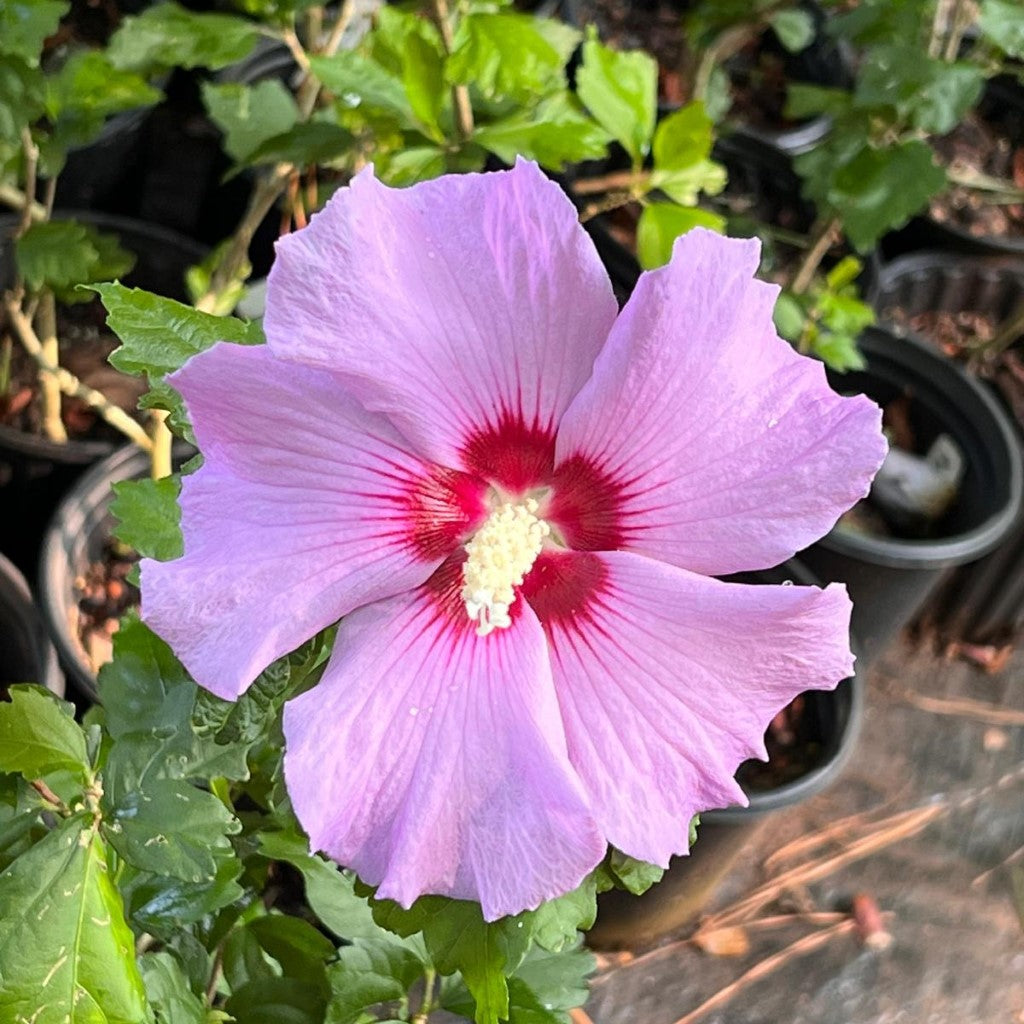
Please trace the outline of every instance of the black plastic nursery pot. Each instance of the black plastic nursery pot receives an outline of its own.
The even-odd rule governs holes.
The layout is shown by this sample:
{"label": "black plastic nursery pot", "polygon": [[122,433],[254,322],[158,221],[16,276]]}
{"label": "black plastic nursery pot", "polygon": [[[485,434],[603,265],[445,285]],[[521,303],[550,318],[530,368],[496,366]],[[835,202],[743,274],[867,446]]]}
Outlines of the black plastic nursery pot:
{"label": "black plastic nursery pot", "polygon": [[[598,919],[586,935],[586,943],[596,949],[635,948],[647,946],[693,922],[707,906],[715,891],[759,833],[770,815],[801,803],[824,791],[838,778],[855,749],[863,715],[864,685],[860,669],[855,676],[843,681],[833,691],[809,691],[802,697],[817,741],[815,759],[803,775],[770,789],[754,788],[746,783],[741,769],[738,774],[750,805],[716,810],[701,814],[696,840],[688,855],[673,858],[661,881],[639,897],[616,889],[598,895]],[[777,584],[787,581],[814,586],[818,580],[795,559],[778,568],[735,576],[735,581]]]}
{"label": "black plastic nursery pot", "polygon": [[965,469],[956,497],[926,538],[856,532],[841,525],[798,556],[822,581],[845,581],[854,603],[853,626],[863,657],[867,663],[908,623],[953,568],[975,561],[995,548],[1009,535],[1022,510],[1022,459],[1013,424],[993,396],[957,365],[914,337],[901,338],[873,327],[862,334],[859,345],[867,364],[864,370],[829,376],[835,389],[846,394],[863,393],[884,407],[895,399],[906,398],[910,425],[920,451],[925,452],[939,435],[948,435],[963,454]]}
{"label": "black plastic nursery pot", "polygon": [[[765,30],[753,46],[765,67],[745,69],[742,54],[726,63],[726,69],[732,79],[734,95],[740,87],[746,87],[755,97],[772,91],[771,77],[773,69],[786,81],[838,89],[848,89],[853,85],[852,54],[847,46],[830,38],[826,32],[827,14],[819,4],[806,0],[798,6],[813,19],[815,33],[808,45],[795,54],[785,47],[771,28]],[[831,128],[832,118],[825,114],[786,123],[779,110],[776,116],[762,120],[748,119],[736,121],[734,127],[736,134],[758,140],[785,154],[795,155],[809,151],[827,135]]]}
{"label": "black plastic nursery pot", "polygon": [[[38,567],[38,590],[42,615],[71,687],[89,702],[97,701],[96,674],[80,635],[82,616],[80,583],[90,568],[106,557],[115,521],[109,509],[114,496],[112,485],[121,481],[143,477],[149,472],[149,456],[133,444],[118,449],[84,473],[61,501],[45,533]],[[175,449],[176,462],[194,452],[185,446],[183,450]]]}
{"label": "black plastic nursery pot", "polygon": [[[43,532],[54,507],[68,488],[86,467],[111,453],[124,440],[112,431],[96,439],[82,438],[59,442],[0,423],[0,500],[5,504],[5,526],[0,535],[0,547],[25,573],[33,573]],[[207,250],[200,244],[158,226],[104,214],[58,212],[54,217],[74,219],[118,236],[123,246],[136,256],[135,268],[124,279],[124,283],[178,299],[186,299],[184,278],[187,268],[205,258]],[[0,219],[0,285],[12,281],[13,271],[10,237],[17,218]]]}
{"label": "black plastic nursery pot", "polygon": [[[982,315],[993,328],[1006,321],[1024,301],[1024,258],[969,256],[938,252],[925,252],[904,256],[880,268],[869,298],[882,320],[898,320],[895,331],[924,327],[919,317]],[[996,549],[981,559],[953,570],[920,613],[919,622],[944,645],[957,640],[980,644],[1001,643],[1014,637],[1024,625],[1024,513]],[[1015,378],[998,366],[995,372],[996,390],[1006,384],[1018,388]],[[1017,402],[1014,411],[1019,429],[1024,408]]]}
{"label": "black plastic nursery pot", "polygon": [[0,555],[0,700],[10,685],[22,683],[38,683],[62,697],[65,691],[64,678],[59,667],[56,653],[32,599],[29,587],[24,577],[9,560]]}

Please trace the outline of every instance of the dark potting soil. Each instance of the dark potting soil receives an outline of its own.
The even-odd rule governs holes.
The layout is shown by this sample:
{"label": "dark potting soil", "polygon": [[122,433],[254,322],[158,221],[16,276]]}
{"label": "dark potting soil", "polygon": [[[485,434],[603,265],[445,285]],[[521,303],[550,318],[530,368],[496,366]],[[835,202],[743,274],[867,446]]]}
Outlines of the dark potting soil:
{"label": "dark potting soil", "polygon": [[[980,173],[1002,181],[1018,189],[1024,188],[1024,146],[1014,140],[1024,140],[1024,112],[1004,110],[999,120],[989,120],[977,111],[970,112],[951,133],[935,141],[935,149],[943,165],[962,174]],[[1024,202],[1004,203],[995,202],[996,194],[962,186],[954,186],[932,199],[928,212],[934,220],[960,229],[976,237],[1024,236]]]}
{"label": "dark potting soil", "polygon": [[100,558],[90,564],[84,573],[74,580],[74,590],[77,601],[77,621],[74,625],[83,648],[94,673],[112,658],[112,641],[122,615],[139,604],[139,590],[125,578],[140,558],[131,548],[110,537],[105,543]]}
{"label": "dark potting soil", "polygon": [[1024,353],[1020,347],[1024,341],[1024,337],[1016,339],[1013,346],[996,353],[986,353],[985,346],[995,337],[1000,325],[991,314],[970,310],[962,310],[954,312],[930,310],[910,316],[898,307],[885,313],[896,323],[915,332],[919,336],[934,343],[946,356],[965,362],[971,371],[992,382],[1020,425],[1024,428]]}
{"label": "dark potting soil", "polygon": [[763,792],[776,789],[807,774],[820,763],[822,755],[821,739],[805,697],[800,695],[775,716],[765,733],[765,743],[768,754],[768,761],[751,760],[743,763],[737,773],[736,779],[747,792]]}
{"label": "dark potting soil", "polygon": [[[570,0],[572,18],[579,24],[594,24],[603,42],[617,50],[643,49],[656,59],[658,66],[658,95],[660,103],[668,107],[681,106],[689,100],[689,85],[701,56],[693,52],[687,42],[684,21],[687,5],[683,0],[646,0]],[[778,51],[779,45],[771,32],[765,32],[751,38],[724,66],[729,82],[732,102],[728,117],[762,130],[781,131],[794,127],[798,122],[784,116],[787,83],[793,76],[790,55]]]}
{"label": "dark potting soil", "polygon": [[760,37],[750,40],[737,55],[727,62],[726,69],[729,76],[732,105],[729,112],[730,116],[756,129],[778,132],[794,128],[803,121],[787,118],[784,113],[789,76],[785,58],[764,48]]}
{"label": "dark potting soil", "polygon": [[[91,302],[57,307],[57,329],[60,364],[84,384],[102,393],[113,404],[132,415],[136,414],[138,401],[146,389],[143,380],[119,372],[109,365],[108,356],[121,342],[105,326],[106,312],[98,299]],[[8,364],[7,385],[0,395],[0,423],[31,434],[42,434],[42,412],[36,363],[14,340],[0,348],[0,366]],[[61,414],[69,439],[121,441],[123,436],[80,399],[62,395]]]}

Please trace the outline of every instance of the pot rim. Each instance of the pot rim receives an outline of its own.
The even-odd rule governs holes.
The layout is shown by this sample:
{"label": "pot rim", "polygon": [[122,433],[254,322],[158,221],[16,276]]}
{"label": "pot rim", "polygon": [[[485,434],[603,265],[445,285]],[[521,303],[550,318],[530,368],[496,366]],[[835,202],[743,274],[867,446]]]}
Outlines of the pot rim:
{"label": "pot rim", "polygon": [[[993,395],[952,361],[935,352],[932,346],[912,333],[902,336],[880,327],[870,327],[860,337],[861,350],[868,358],[868,373],[872,357],[895,364],[906,372],[914,362],[927,361],[935,367],[947,393],[951,387],[968,392],[988,422],[990,436],[987,443],[997,440],[1008,469],[1006,498],[978,525],[968,530],[945,537],[930,539],[909,539],[858,534],[834,529],[816,543],[827,550],[882,566],[906,569],[941,569],[976,560],[996,548],[1019,519],[1024,495],[1024,467],[1020,442],[1016,429]],[[951,401],[950,407],[963,408],[959,403]]]}

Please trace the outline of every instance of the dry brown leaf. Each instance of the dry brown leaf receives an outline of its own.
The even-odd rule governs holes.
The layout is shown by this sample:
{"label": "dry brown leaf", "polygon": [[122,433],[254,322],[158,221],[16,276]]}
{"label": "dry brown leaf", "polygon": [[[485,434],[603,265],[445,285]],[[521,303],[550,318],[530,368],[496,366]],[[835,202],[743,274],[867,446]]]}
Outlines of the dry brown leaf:
{"label": "dry brown leaf", "polygon": [[722,957],[733,957],[742,956],[748,953],[750,949],[750,940],[746,929],[739,926],[728,926],[705,931],[700,930],[692,936],[692,942],[703,952],[713,956]]}

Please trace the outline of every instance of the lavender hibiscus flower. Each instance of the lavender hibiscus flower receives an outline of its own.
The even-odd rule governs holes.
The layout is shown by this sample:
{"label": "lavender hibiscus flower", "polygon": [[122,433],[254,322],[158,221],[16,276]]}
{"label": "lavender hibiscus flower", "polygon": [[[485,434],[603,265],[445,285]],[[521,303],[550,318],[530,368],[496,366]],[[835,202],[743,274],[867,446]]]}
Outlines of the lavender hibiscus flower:
{"label": "lavender hibiscus flower", "polygon": [[852,671],[845,589],[727,585],[710,576],[775,565],[822,534],[866,491],[886,449],[873,403],[832,393],[819,364],[794,353],[772,329],[774,287],[754,280],[759,245],[695,230],[678,241],[669,266],[644,275],[621,315],[596,254],[568,199],[531,164],[522,161],[511,172],[452,176],[393,191],[364,171],[303,230],[281,241],[268,289],[265,348],[218,345],[193,359],[172,378],[185,398],[206,463],[182,489],[183,559],[143,565],[144,618],[172,647],[200,684],[232,700],[271,662],[340,618],[335,649],[321,682],[284,708],[286,786],[311,843],[405,906],[426,892],[480,901],[486,919],[520,911],[574,888],[613,844],[627,854],[662,865],[687,847],[689,821],[696,812],[745,800],[733,777],[741,760],[765,756],[762,736],[769,720],[803,689],[832,687]]}

